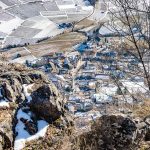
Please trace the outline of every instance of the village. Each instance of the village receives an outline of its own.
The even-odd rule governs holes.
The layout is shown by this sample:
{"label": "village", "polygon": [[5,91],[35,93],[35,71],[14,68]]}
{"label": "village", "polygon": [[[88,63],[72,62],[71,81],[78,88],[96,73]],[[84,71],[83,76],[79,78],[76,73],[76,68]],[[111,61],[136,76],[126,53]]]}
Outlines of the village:
{"label": "village", "polygon": [[[84,119],[85,121],[93,119],[105,114],[126,113],[124,114],[132,113],[130,108],[135,104],[142,103],[143,95],[148,97],[148,90],[145,84],[144,78],[135,73],[137,70],[141,71],[141,63],[133,56],[125,51],[115,50],[113,45],[115,37],[109,37],[105,36],[101,37],[95,37],[94,35],[94,39],[88,40],[82,43],[78,44],[74,46],[74,50],[66,53],[62,52],[58,52],[36,59],[33,61],[26,61],[26,66],[35,68],[39,69],[46,73],[50,80],[54,83],[64,96],[67,101],[66,108],[73,114],[77,117]],[[128,72],[133,72],[133,74],[128,74]]]}
{"label": "village", "polygon": [[46,0],[0,0],[0,104],[0,149],[6,149],[23,150],[30,149],[53,150],[132,150],[150,150],[150,46],[150,2],[146,0]]}
{"label": "village", "polygon": [[[119,113],[128,114],[132,114],[132,108],[135,104],[142,103],[143,99],[149,96],[148,90],[143,73],[142,75],[143,69],[141,61],[132,53],[127,51],[127,47],[123,47],[123,41],[125,41],[126,37],[129,33],[127,28],[122,28],[121,22],[117,22],[118,32],[110,26],[108,20],[110,19],[108,13],[107,7],[114,10],[114,6],[109,3],[107,5],[101,1],[96,5],[97,8],[87,17],[87,12],[91,11],[91,6],[85,7],[90,9],[83,12],[76,10],[75,14],[67,9],[75,5],[64,1],[61,8],[61,1],[56,1],[57,6],[60,2],[60,8],[64,10],[64,4],[68,14],[63,11],[42,11],[40,15],[49,17],[51,21],[57,23],[57,29],[62,32],[49,39],[40,40],[34,45],[30,45],[26,44],[16,48],[12,48],[7,51],[3,51],[9,61],[15,63],[22,63],[29,67],[43,71],[48,77],[58,88],[66,100],[65,107],[73,114],[83,120],[91,120],[106,114],[114,114]],[[137,39],[142,37],[139,27],[133,25],[132,30]],[[73,20],[68,20],[60,19],[60,17],[65,17],[71,14],[70,19],[72,19],[71,15],[76,15],[76,24],[70,23]],[[143,60],[146,66],[149,66],[149,59],[150,55],[147,53],[143,56]],[[34,21],[41,20],[40,18],[36,16]],[[28,20],[29,25],[32,20],[28,19]],[[36,5],[39,2],[35,2]],[[51,7],[50,10],[54,8]],[[53,28],[51,30],[55,31]]]}

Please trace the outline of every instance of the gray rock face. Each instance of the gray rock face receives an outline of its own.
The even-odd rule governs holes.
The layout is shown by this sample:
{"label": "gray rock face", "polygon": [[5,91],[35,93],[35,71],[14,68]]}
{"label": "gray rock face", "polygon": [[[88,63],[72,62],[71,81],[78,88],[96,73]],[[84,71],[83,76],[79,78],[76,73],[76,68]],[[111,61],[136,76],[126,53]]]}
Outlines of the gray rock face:
{"label": "gray rock face", "polygon": [[30,104],[30,106],[31,110],[41,118],[42,118],[49,122],[54,121],[59,118],[60,118],[61,114],[62,116],[64,111],[63,108],[63,99],[62,97],[55,86],[52,84],[45,84],[40,86],[31,94],[32,100]]}
{"label": "gray rock face", "polygon": [[[8,99],[8,100],[12,102],[13,100],[13,103],[16,99],[17,92],[13,91],[12,86],[11,87],[10,83],[6,82],[1,86],[3,90],[3,96]],[[13,84],[14,88],[18,86],[16,85],[17,86],[14,85]]]}
{"label": "gray rock face", "polygon": [[[10,105],[10,107],[0,107],[0,150],[5,149],[9,149],[13,147],[14,137],[15,132],[13,132],[13,128],[14,129],[17,122],[15,111],[17,113],[19,108],[25,107],[29,108],[30,111],[33,111],[35,118],[39,119],[37,118],[43,119],[49,122],[54,121],[64,115],[63,98],[53,83],[47,79],[47,78],[42,72],[31,69],[19,64],[9,64],[0,62],[0,101],[8,101]],[[33,119],[36,121],[30,121],[23,118],[21,118],[21,120],[24,124],[25,125],[25,129],[30,135],[34,135],[37,131],[37,127],[36,122],[38,120]],[[24,91],[24,85],[29,85],[34,84],[33,88],[30,91],[32,99],[31,103],[27,103],[26,95]]]}
{"label": "gray rock face", "polygon": [[13,144],[13,138],[12,123],[14,115],[14,112],[12,111],[4,110],[0,110],[0,150],[7,149],[11,148]]}
{"label": "gray rock face", "polygon": [[22,95],[23,89],[22,85],[25,84],[31,84],[36,82],[45,83],[49,82],[42,72],[31,69],[28,68],[20,64],[11,64],[1,63],[0,61],[0,85],[2,92],[3,96],[9,100],[10,101],[16,102],[19,101],[19,103],[21,99],[24,100],[24,96]]}
{"label": "gray rock face", "polygon": [[137,123],[133,120],[129,118],[125,118],[121,116],[103,116],[93,124],[92,129],[91,131],[80,136],[80,149],[85,149],[89,147],[90,147],[90,150],[132,150],[136,150],[138,149],[140,145],[140,141],[144,141],[146,137],[149,138],[149,135],[147,131],[147,125],[144,123],[140,122],[141,125],[136,125],[140,123]]}

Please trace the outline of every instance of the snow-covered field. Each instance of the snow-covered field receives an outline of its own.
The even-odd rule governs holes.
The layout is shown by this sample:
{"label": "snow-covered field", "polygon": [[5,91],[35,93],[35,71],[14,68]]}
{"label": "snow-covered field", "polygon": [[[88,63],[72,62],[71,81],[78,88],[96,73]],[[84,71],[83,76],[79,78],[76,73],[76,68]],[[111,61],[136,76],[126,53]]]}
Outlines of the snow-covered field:
{"label": "snow-covered field", "polygon": [[5,21],[1,22],[0,27],[0,31],[8,34],[11,34],[13,30],[17,29],[21,24],[21,23],[24,21],[19,18],[17,16],[16,18],[9,21]]}
{"label": "snow-covered field", "polygon": [[[26,43],[34,44],[33,43],[33,41],[35,41],[34,43],[38,41],[40,39],[47,37],[53,37],[57,35],[62,33],[64,30],[58,28],[58,23],[77,21],[78,19],[82,18],[82,13],[77,13],[84,10],[83,17],[89,16],[88,15],[92,12],[93,8],[92,6],[86,6],[84,2],[81,1],[83,0],[70,0],[66,1],[46,0],[47,1],[42,0],[36,1],[38,0],[18,0],[20,1],[15,0],[11,1],[9,0],[3,1],[5,0],[1,0],[0,3],[0,7],[2,7],[2,9],[0,15],[0,32],[1,32],[5,34],[8,34],[0,38],[3,38],[2,45],[0,45],[1,48],[6,47],[10,45],[22,45]],[[4,13],[7,13],[7,17],[9,15],[13,17],[5,20],[4,15]],[[66,17],[60,18],[60,14],[63,12],[65,12]],[[43,13],[45,14],[48,10],[50,17],[48,16],[44,16]],[[66,14],[68,13],[72,13],[71,18]],[[42,31],[38,32],[34,32],[40,29]],[[55,16],[52,13],[57,12]],[[33,38],[32,39],[34,40],[27,40],[29,39]],[[23,32],[24,34],[21,33]]]}
{"label": "snow-covered field", "polygon": [[122,83],[124,87],[128,87],[127,88],[130,93],[135,93],[133,94],[138,93],[145,93],[149,90],[148,89],[145,85],[144,82],[134,82],[126,80],[122,80]]}

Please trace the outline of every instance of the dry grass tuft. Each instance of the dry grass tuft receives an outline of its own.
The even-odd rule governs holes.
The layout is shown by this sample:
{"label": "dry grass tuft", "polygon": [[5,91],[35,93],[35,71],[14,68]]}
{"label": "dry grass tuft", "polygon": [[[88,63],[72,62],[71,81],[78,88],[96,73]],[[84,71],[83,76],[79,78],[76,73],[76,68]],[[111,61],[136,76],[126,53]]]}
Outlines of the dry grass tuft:
{"label": "dry grass tuft", "polygon": [[143,104],[136,106],[133,107],[133,114],[137,117],[144,118],[149,115],[150,115],[150,99],[148,99],[144,101]]}

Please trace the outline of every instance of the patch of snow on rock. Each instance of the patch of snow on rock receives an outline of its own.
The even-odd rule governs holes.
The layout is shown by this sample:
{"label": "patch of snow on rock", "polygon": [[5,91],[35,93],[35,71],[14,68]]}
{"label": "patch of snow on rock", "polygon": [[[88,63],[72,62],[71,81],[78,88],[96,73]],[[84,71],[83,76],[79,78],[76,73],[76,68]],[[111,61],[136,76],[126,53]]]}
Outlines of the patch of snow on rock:
{"label": "patch of snow on rock", "polygon": [[2,89],[0,87],[0,97],[3,97],[2,93]]}
{"label": "patch of snow on rock", "polygon": [[32,99],[29,92],[28,93],[29,88],[30,90],[33,85],[33,84],[28,85],[24,84],[23,87],[24,92],[26,99],[27,97],[27,99],[29,103]]}
{"label": "patch of snow on rock", "polygon": [[48,127],[48,123],[46,121],[42,120],[37,121],[38,125],[38,131],[35,135],[31,135],[25,130],[25,126],[23,122],[19,119],[23,118],[29,120],[31,120],[30,113],[28,114],[22,111],[22,109],[19,109],[17,116],[18,122],[16,126],[15,131],[19,134],[16,137],[14,144],[14,150],[20,150],[24,148],[25,147],[25,143],[32,140],[35,140],[41,137],[44,137],[46,133]]}
{"label": "patch of snow on rock", "polygon": [[1,100],[0,103],[0,108],[3,107],[9,107],[9,102],[5,100]]}

